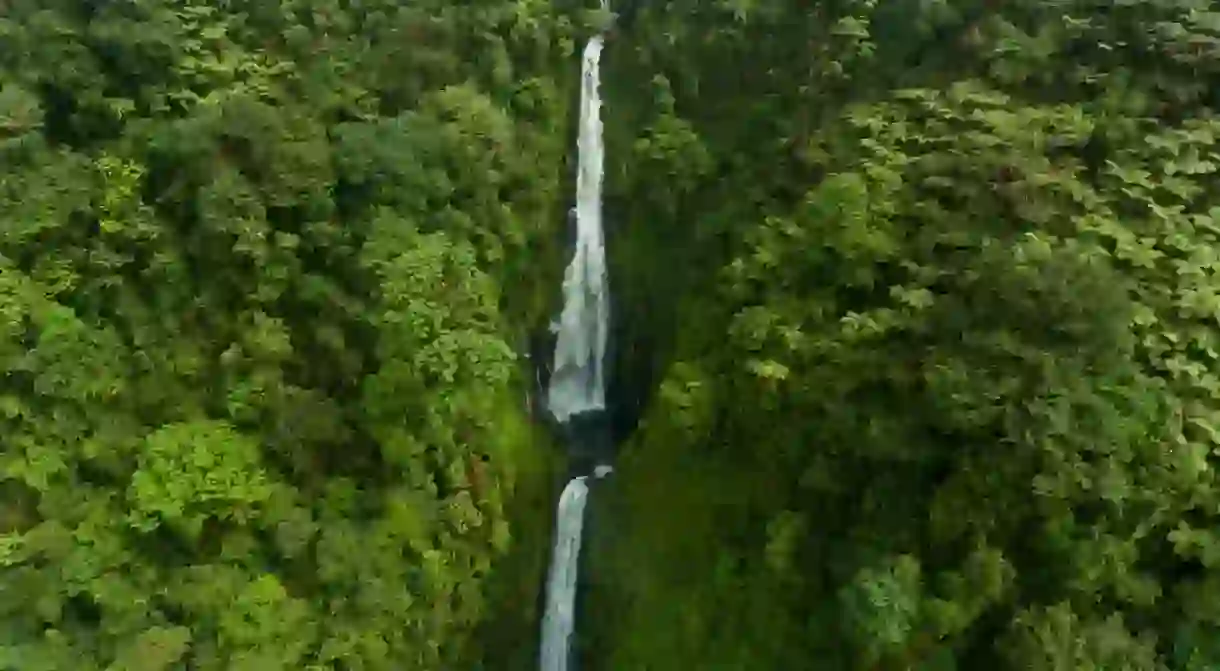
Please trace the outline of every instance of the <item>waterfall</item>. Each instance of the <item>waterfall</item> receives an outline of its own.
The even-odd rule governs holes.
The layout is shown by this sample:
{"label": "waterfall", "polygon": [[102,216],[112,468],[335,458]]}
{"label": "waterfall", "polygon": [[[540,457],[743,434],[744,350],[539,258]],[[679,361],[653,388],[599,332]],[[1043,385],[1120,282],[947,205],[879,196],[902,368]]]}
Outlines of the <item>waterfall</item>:
{"label": "waterfall", "polygon": [[568,667],[571,637],[575,627],[575,601],[578,560],[582,537],[584,512],[588,489],[584,476],[569,481],[561,496],[557,514],[556,531],[551,564],[547,582],[547,596],[546,609],[543,616],[543,628],[540,659],[542,671],[565,671]]}
{"label": "waterfall", "polygon": [[[604,40],[599,34],[588,41],[582,56],[578,143],[578,167],[575,210],[576,232],[572,258],[564,273],[562,310],[554,329],[557,335],[552,373],[547,394],[547,408],[559,423],[567,424],[574,415],[605,410],[604,359],[608,331],[609,305],[601,211],[604,152],[600,114],[600,59]],[[546,603],[543,617],[540,662],[541,671],[567,671],[571,657],[571,641],[575,626],[575,610],[579,556],[589,489],[585,475],[572,479],[563,490],[558,506],[553,552],[546,587]],[[594,469],[594,478],[605,477],[612,467],[601,463]]]}
{"label": "waterfall", "polygon": [[583,52],[578,145],[578,169],[576,193],[576,234],[572,259],[565,272],[563,283],[563,309],[555,327],[557,338],[547,402],[549,411],[562,424],[575,414],[605,409],[603,358],[607,342],[609,311],[601,206],[604,152],[600,114],[600,58],[604,41],[600,35],[590,39]]}

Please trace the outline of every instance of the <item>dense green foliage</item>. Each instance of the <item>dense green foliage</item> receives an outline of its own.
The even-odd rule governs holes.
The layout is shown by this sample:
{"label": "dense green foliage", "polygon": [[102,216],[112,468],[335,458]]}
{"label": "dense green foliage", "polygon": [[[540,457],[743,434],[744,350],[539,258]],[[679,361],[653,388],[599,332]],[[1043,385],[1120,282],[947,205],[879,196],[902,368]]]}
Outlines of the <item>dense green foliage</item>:
{"label": "dense green foliage", "polygon": [[0,2],[0,584],[0,668],[13,671],[363,669],[523,668],[536,627],[535,597],[544,559],[550,491],[548,443],[528,419],[521,351],[529,324],[545,318],[559,262],[574,22],[543,2],[65,0]]}
{"label": "dense green foliage", "polygon": [[860,0],[815,3],[677,1],[643,8],[613,47],[610,184],[621,231],[612,237],[616,286],[649,311],[624,330],[659,345],[647,359],[622,362],[623,370],[655,370],[660,381],[599,514],[607,526],[593,553],[597,624],[588,661],[598,669],[1106,669],[1203,671],[1220,668],[1220,459],[1220,302],[1220,125],[1213,108],[1220,72],[1220,17],[1207,2],[916,2]]}
{"label": "dense green foliage", "polygon": [[[583,634],[588,668],[610,671],[705,669],[1212,671],[1220,667],[1220,75],[1220,15],[1204,0],[828,0],[676,0],[626,6],[606,45],[607,215],[616,310],[616,401],[642,413],[614,479],[596,489]],[[525,341],[556,310],[569,186],[578,44],[605,13],[537,0],[106,0],[0,1],[0,671],[531,669],[555,484],[552,440],[531,418]]]}

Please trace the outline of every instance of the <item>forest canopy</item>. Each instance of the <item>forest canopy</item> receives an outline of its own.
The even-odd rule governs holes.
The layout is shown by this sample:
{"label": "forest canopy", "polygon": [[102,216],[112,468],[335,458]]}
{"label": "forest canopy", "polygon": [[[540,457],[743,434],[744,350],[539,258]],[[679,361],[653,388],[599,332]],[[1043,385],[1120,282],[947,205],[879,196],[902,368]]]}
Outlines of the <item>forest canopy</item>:
{"label": "forest canopy", "polygon": [[22,671],[469,669],[489,658],[503,668],[527,668],[500,639],[532,640],[545,541],[546,518],[525,503],[550,503],[550,443],[529,419],[522,351],[529,326],[546,312],[562,209],[574,20],[545,2],[121,1],[15,1],[0,4],[0,516],[0,669]]}
{"label": "forest canopy", "polygon": [[0,3],[0,671],[436,671],[535,668],[538,602],[563,451],[533,407],[538,363],[525,354],[557,309],[571,188],[579,44],[605,29],[606,218],[614,321],[612,410],[624,442],[614,476],[594,492],[579,632],[584,668],[598,670],[1215,671],[1220,651],[1220,16],[1206,0],[676,0],[615,5],[531,0],[9,0]]}
{"label": "forest canopy", "polygon": [[952,669],[1201,671],[1220,668],[1220,491],[1216,473],[1220,443],[1220,279],[1220,127],[1215,111],[1220,58],[1220,16],[1207,1],[949,2],[675,2],[643,6],[611,56],[610,216],[622,219],[611,248],[621,313],[639,303],[620,338],[655,342],[655,350],[620,365],[656,385],[598,514],[609,528],[591,553],[600,618],[586,656],[597,669]]}

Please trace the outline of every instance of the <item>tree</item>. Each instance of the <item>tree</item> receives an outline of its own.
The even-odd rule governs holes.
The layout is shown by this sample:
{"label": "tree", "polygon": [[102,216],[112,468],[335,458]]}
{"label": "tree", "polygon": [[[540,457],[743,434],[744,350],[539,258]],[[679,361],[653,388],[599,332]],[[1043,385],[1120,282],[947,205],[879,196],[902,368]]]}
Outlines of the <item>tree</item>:
{"label": "tree", "polygon": [[[546,525],[545,512],[511,515],[549,492],[547,441],[526,416],[518,343],[549,306],[539,287],[561,267],[552,247],[562,220],[559,193],[573,24],[549,6],[531,2],[426,3],[251,2],[18,2],[0,9],[0,342],[0,492],[0,669],[443,669],[479,663],[512,668],[534,629],[534,604],[507,600],[501,581],[537,588],[543,559],[534,528]],[[487,649],[481,637],[503,627],[523,641],[519,649]],[[543,270],[524,282],[517,277],[527,264]]]}
{"label": "tree", "polygon": [[[896,3],[819,3],[812,13],[783,2],[726,7],[680,3],[640,11],[638,32],[619,50],[624,74],[659,69],[673,95],[631,105],[630,116],[661,119],[705,155],[703,175],[658,198],[659,170],[634,158],[617,166],[611,189],[628,204],[625,227],[664,229],[702,270],[694,290],[666,295],[684,328],[664,338],[659,387],[627,448],[603,517],[616,519],[614,541],[599,548],[599,637],[589,658],[598,668],[1112,668],[1205,668],[1217,662],[1203,642],[1217,623],[1196,604],[1208,598],[1214,512],[1212,296],[1214,124],[1206,83],[1212,76],[1205,6],[1122,2],[1106,15],[1045,3],[927,5],[901,12]],[[618,130],[610,155],[628,156],[630,141],[655,146],[646,123]],[[669,247],[655,258],[619,259],[620,267],[675,263]],[[894,34],[901,15],[908,43],[873,38]]]}

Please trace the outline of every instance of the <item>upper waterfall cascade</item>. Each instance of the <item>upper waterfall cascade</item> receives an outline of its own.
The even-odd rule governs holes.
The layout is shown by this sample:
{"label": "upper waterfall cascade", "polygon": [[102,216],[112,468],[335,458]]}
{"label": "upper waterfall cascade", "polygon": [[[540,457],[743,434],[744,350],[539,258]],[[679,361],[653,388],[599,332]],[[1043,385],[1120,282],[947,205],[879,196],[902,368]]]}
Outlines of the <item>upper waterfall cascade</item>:
{"label": "upper waterfall cascade", "polygon": [[557,336],[547,402],[548,410],[561,424],[577,413],[605,409],[603,361],[608,334],[609,306],[601,206],[604,152],[600,114],[600,59],[604,41],[599,34],[588,41],[583,53],[578,145],[578,170],[576,192],[576,233],[572,258],[566,269],[563,282],[563,308],[555,327]]}

